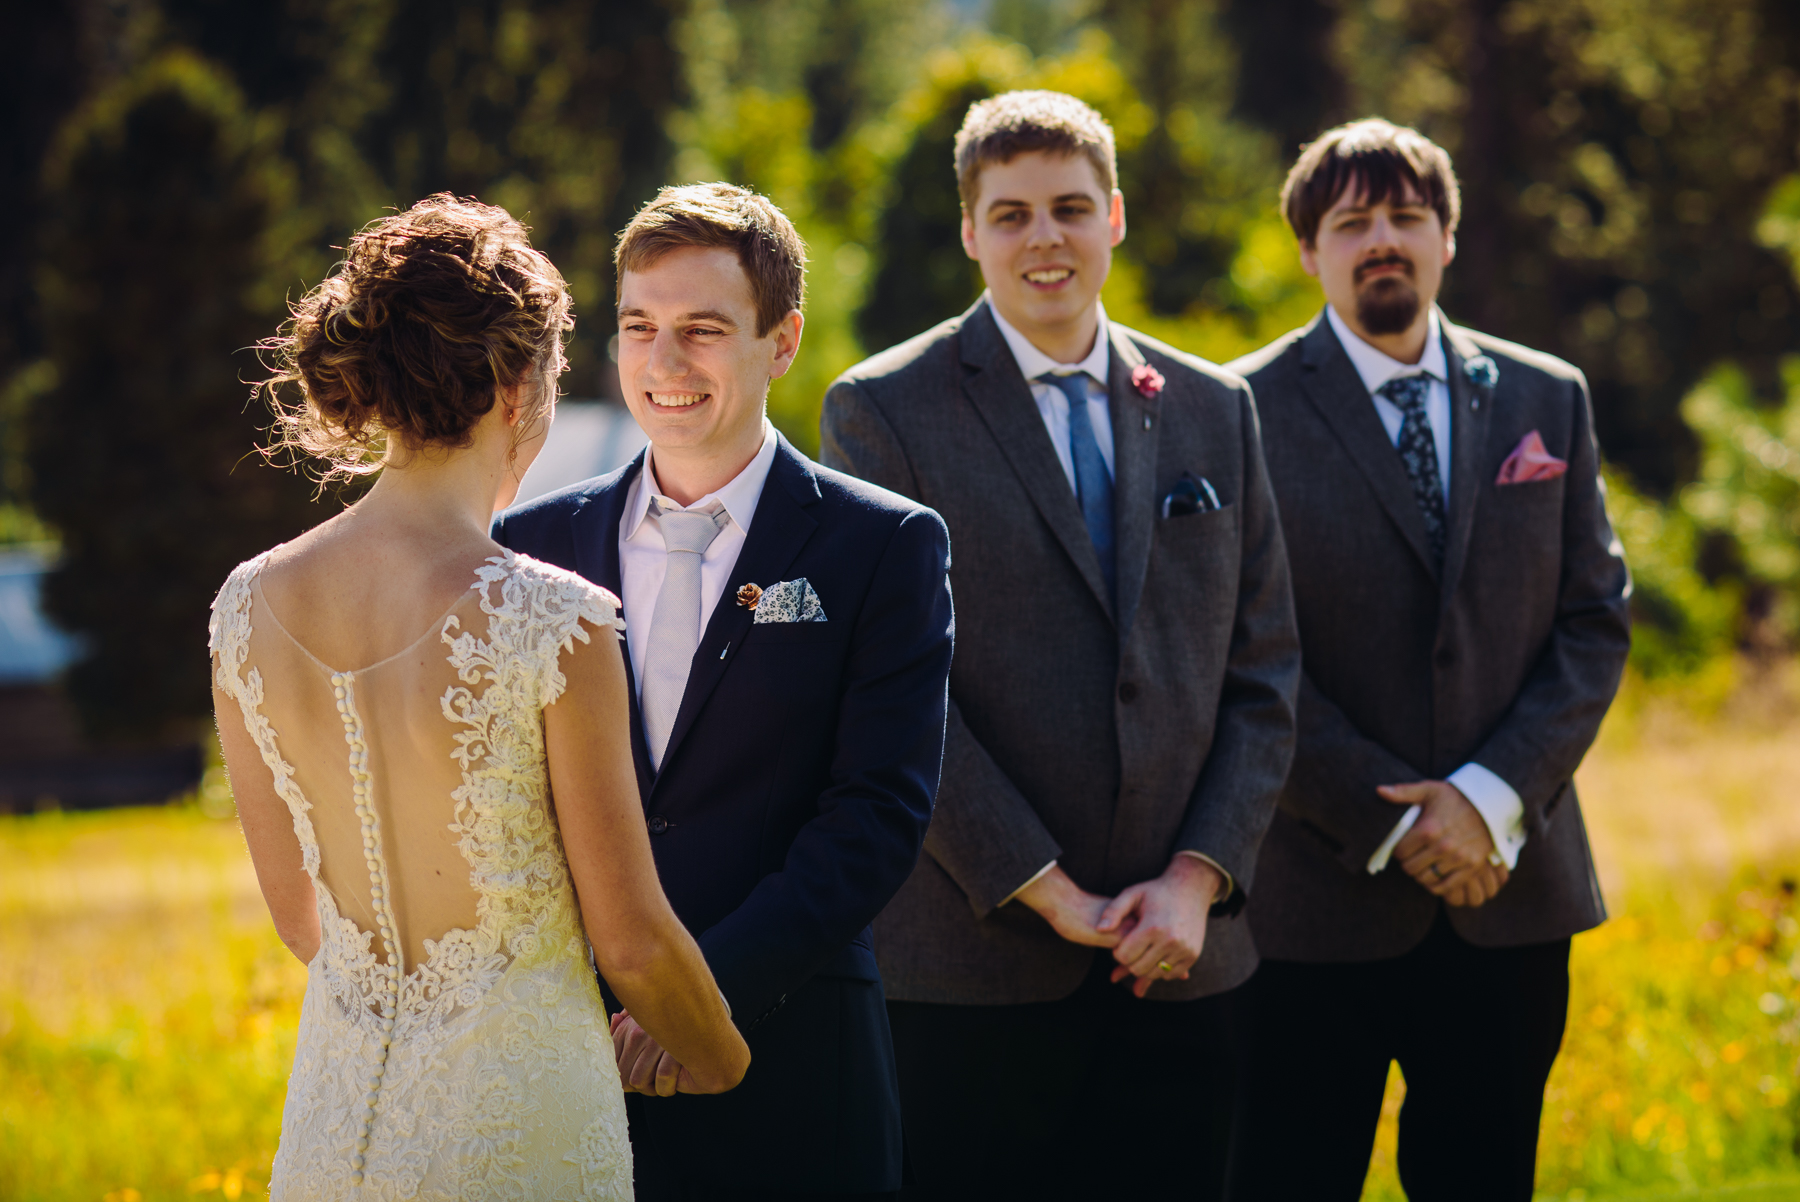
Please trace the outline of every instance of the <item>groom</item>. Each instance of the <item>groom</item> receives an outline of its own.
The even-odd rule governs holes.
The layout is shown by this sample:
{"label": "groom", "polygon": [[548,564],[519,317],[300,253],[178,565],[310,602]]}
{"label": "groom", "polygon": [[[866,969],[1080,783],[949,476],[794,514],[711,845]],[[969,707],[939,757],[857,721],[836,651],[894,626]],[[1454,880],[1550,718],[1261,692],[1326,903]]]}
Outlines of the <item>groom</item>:
{"label": "groom", "polygon": [[628,466],[502,514],[492,532],[501,544],[576,571],[623,597],[637,774],[660,877],[676,912],[694,933],[754,1056],[738,1089],[720,1096],[675,1096],[680,1070],[629,1017],[614,1032],[628,1099],[639,1199],[856,1198],[890,1196],[900,1181],[899,1111],[892,1044],[868,926],[914,868],[939,780],[952,635],[946,527],[932,510],[812,463],[772,429],[765,416],[768,384],[789,369],[801,341],[805,249],[789,220],[767,199],[726,184],[666,188],[627,226],[618,243],[620,383],[650,446]]}

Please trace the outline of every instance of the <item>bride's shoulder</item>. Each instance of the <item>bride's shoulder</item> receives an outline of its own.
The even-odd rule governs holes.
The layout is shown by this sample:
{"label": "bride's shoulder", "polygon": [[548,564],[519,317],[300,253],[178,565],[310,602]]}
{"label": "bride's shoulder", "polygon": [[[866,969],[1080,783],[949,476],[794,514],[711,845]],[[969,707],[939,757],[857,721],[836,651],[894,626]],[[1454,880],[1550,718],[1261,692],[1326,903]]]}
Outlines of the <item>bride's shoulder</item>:
{"label": "bride's shoulder", "polygon": [[252,583],[277,548],[272,548],[237,565],[228,575],[217,591],[210,607],[209,622],[209,650],[217,654],[231,637],[247,638]]}
{"label": "bride's shoulder", "polygon": [[491,580],[504,579],[512,582],[529,616],[564,624],[585,620],[597,626],[609,626],[622,633],[625,624],[618,616],[622,604],[615,594],[574,572],[508,549],[489,559],[481,574]]}
{"label": "bride's shoulder", "polygon": [[216,593],[212,606],[215,611],[238,602],[278,548],[270,548],[253,557],[238,564],[227,576]]}

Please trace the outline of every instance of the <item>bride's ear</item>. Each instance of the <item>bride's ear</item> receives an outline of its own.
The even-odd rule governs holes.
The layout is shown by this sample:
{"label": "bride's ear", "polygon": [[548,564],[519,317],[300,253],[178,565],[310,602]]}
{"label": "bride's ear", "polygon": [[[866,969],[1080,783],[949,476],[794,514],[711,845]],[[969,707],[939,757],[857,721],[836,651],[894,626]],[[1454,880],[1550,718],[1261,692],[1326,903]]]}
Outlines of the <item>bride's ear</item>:
{"label": "bride's ear", "polygon": [[523,418],[522,399],[525,383],[521,381],[510,388],[497,389],[497,399],[502,409],[503,419],[507,427],[516,427]]}

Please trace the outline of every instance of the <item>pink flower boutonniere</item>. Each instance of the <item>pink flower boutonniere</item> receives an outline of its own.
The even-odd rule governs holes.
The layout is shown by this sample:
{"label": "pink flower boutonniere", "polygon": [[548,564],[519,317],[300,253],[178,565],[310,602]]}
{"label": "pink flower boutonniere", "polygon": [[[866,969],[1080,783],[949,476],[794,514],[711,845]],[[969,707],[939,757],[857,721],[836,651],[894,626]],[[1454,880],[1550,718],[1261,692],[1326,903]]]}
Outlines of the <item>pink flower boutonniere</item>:
{"label": "pink flower boutonniere", "polygon": [[1146,397],[1154,397],[1162,391],[1166,382],[1164,377],[1152,366],[1145,364],[1132,369],[1131,382],[1140,394]]}

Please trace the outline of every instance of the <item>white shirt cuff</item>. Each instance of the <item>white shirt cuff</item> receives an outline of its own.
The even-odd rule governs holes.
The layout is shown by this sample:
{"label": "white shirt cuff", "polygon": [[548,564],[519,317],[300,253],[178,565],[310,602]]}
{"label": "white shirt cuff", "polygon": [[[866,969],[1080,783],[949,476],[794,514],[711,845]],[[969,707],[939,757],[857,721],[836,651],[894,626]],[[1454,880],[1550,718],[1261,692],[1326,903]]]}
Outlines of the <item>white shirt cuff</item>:
{"label": "white shirt cuff", "polygon": [[1057,861],[1053,859],[1042,867],[1027,880],[996,904],[996,908],[1007,904],[1018,897],[1018,895],[1046,874],[1057,865]]}
{"label": "white shirt cuff", "polygon": [[1214,905],[1223,901],[1231,896],[1235,888],[1235,883],[1230,873],[1214,859],[1198,851],[1184,849],[1177,852],[1177,856],[1187,856],[1203,862],[1215,868],[1223,879],[1222,887],[1213,900]]}
{"label": "white shirt cuff", "polygon": [[1479,764],[1471,761],[1449,776],[1446,781],[1456,787],[1471,803],[1482,817],[1494,842],[1497,854],[1509,871],[1514,869],[1526,839],[1523,823],[1523,803],[1516,791],[1495,773]]}
{"label": "white shirt cuff", "polygon": [[1380,872],[1386,868],[1396,846],[1415,823],[1421,812],[1421,806],[1415,805],[1408,808],[1389,835],[1371,856],[1367,864],[1367,872],[1372,875]]}

